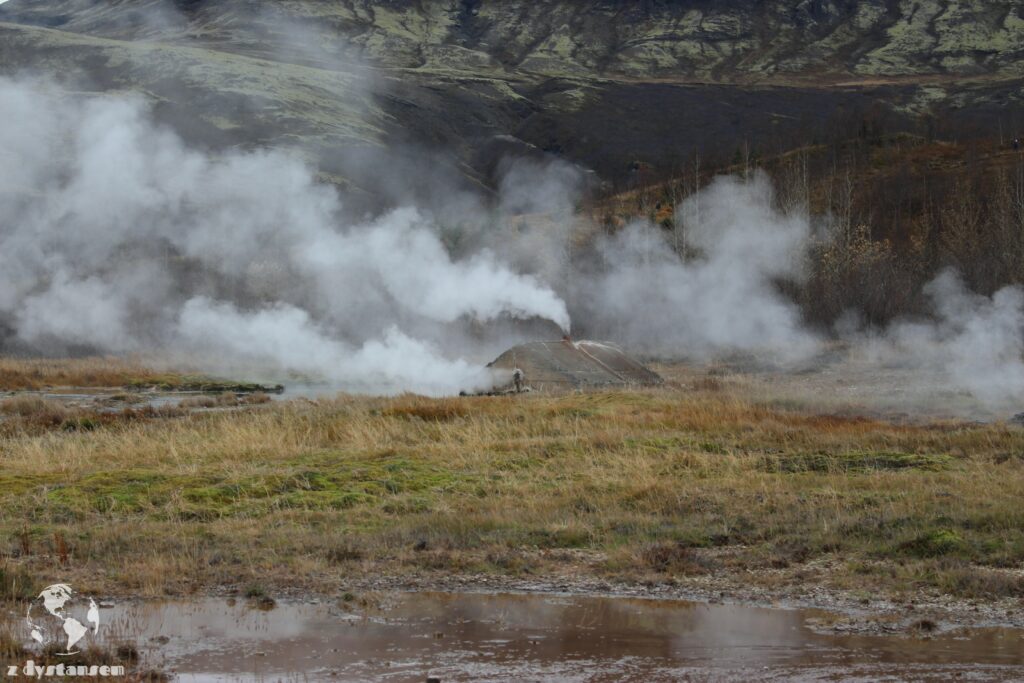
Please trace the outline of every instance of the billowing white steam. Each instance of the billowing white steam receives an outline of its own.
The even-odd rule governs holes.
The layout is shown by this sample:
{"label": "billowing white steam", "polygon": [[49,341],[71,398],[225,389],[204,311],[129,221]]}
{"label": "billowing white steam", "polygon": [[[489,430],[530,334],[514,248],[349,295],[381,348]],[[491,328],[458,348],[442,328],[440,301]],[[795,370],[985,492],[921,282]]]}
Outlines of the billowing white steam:
{"label": "billowing white steam", "polygon": [[931,301],[935,319],[927,321],[903,321],[894,323],[883,335],[870,339],[866,347],[877,362],[895,363],[923,370],[940,369],[952,386],[967,390],[977,398],[994,405],[1012,405],[1024,395],[1024,291],[1015,286],[1008,286],[996,292],[991,298],[975,294],[967,290],[958,275],[952,269],[941,273],[925,287],[924,291]]}
{"label": "billowing white steam", "polygon": [[[527,221],[496,217],[467,195],[427,209],[403,207],[364,222],[345,222],[336,190],[317,183],[310,169],[290,155],[270,150],[211,156],[189,149],[177,136],[150,123],[143,101],[126,97],[75,99],[27,81],[0,80],[0,336],[44,351],[74,347],[114,352],[153,350],[180,353],[213,369],[235,361],[323,378],[355,391],[443,394],[490,387],[495,378],[477,361],[462,360],[481,321],[504,330],[511,319],[547,319],[568,330],[570,312],[587,333],[663,357],[707,358],[736,349],[794,361],[818,352],[821,340],[804,326],[797,306],[779,288],[780,281],[800,281],[811,232],[807,216],[777,211],[766,176],[720,179],[681,206],[675,235],[643,221],[594,241],[594,250],[582,253],[573,239],[579,173],[564,163],[519,162],[505,170],[498,213],[544,213]],[[1006,402],[1024,397],[1024,292],[1011,286],[988,298],[968,293],[954,274],[944,273],[928,286],[935,319],[898,323],[881,332],[858,331],[855,336],[880,361],[927,368],[985,401]],[[431,215],[462,226],[453,257]]]}
{"label": "billowing white steam", "polygon": [[642,221],[598,243],[604,266],[590,278],[583,295],[588,301],[587,318],[605,336],[657,355],[703,357],[732,350],[769,352],[783,359],[799,359],[817,350],[817,338],[803,328],[799,308],[780,293],[776,280],[801,278],[810,229],[805,216],[783,215],[772,208],[771,186],[766,176],[758,174],[748,181],[730,177],[720,178],[680,207],[678,217],[682,232],[679,248],[669,242],[669,234]]}
{"label": "billowing white steam", "polygon": [[34,345],[79,345],[109,351],[176,349],[196,356],[250,359],[282,370],[309,372],[374,392],[413,389],[430,394],[489,387],[491,380],[483,369],[452,358],[414,333],[465,320],[488,321],[501,317],[549,319],[565,330],[570,326],[566,307],[553,290],[531,276],[511,271],[485,249],[457,261],[448,255],[429,220],[414,209],[399,209],[362,225],[342,224],[340,199],[332,188],[317,184],[309,168],[280,151],[236,153],[214,158],[187,148],[177,136],[150,123],[143,102],[130,98],[70,99],[43,87],[4,79],[0,81],[0,189],[0,317],[11,322],[19,339]]}
{"label": "billowing white steam", "polygon": [[491,387],[496,381],[487,370],[460,360],[447,360],[429,346],[404,334],[396,327],[388,328],[382,338],[366,342],[358,349],[339,341],[321,329],[304,310],[284,304],[247,314],[241,312],[228,303],[217,303],[205,298],[195,298],[186,303],[180,317],[180,333],[195,346],[248,357],[265,365],[285,367],[312,377],[330,376],[340,379],[349,391],[377,392],[397,389],[426,394],[453,394],[466,389]]}

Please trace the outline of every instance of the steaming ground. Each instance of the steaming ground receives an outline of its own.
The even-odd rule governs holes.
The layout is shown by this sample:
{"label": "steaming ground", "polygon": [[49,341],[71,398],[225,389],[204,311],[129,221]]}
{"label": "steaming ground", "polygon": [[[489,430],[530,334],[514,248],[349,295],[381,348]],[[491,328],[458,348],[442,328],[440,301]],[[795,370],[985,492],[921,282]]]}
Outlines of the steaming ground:
{"label": "steaming ground", "polygon": [[866,347],[840,342],[827,343],[818,356],[795,366],[784,367],[740,354],[704,361],[656,363],[652,367],[669,382],[685,390],[715,390],[773,407],[809,411],[817,414],[880,419],[890,422],[915,424],[965,420],[985,423],[1007,421],[1021,411],[1021,402],[1014,400],[996,401],[980,399],[965,388],[950,383],[947,373],[937,366],[923,368],[912,364],[879,362]]}
{"label": "steaming ground", "polygon": [[431,218],[407,206],[358,223],[344,222],[341,199],[332,188],[315,183],[313,172],[291,156],[272,151],[237,153],[215,158],[188,148],[177,136],[152,124],[145,106],[138,98],[80,99],[34,83],[0,80],[0,118],[10,123],[0,131],[0,147],[6,158],[0,172],[0,185],[24,190],[0,196],[0,311],[18,342],[45,351],[89,350],[113,353],[164,350],[212,367],[242,361],[282,372],[319,375],[357,391],[443,394],[490,387],[495,381],[485,369],[444,352],[441,342],[467,335],[467,325],[504,319],[549,320],[555,329],[569,329],[567,307],[553,290],[528,273],[516,273],[483,248],[455,260],[444,247]]}
{"label": "steaming ground", "polygon": [[[610,236],[575,214],[583,173],[566,162],[507,161],[497,199],[489,200],[452,188],[426,206],[399,200],[388,212],[352,218],[338,189],[316,182],[315,171],[294,157],[274,150],[238,151],[215,156],[190,147],[175,134],[155,124],[145,101],[131,96],[87,98],[65,93],[43,79],[0,79],[0,188],[0,345],[38,353],[153,353],[216,373],[242,368],[265,377],[317,379],[352,392],[445,395],[491,388],[499,380],[484,365],[509,344],[532,338],[553,338],[573,325],[582,335],[614,341],[650,358],[704,362],[740,354],[793,371],[818,362],[838,337],[851,356],[880,370],[899,369],[903,383],[929,393],[942,386],[1003,411],[1018,405],[1024,392],[1024,293],[1010,286],[987,298],[966,291],[955,272],[945,272],[925,288],[935,313],[929,320],[899,321],[886,329],[864,329],[852,312],[835,331],[809,330],[779,283],[801,281],[807,248],[830,233],[827,217],[812,219],[799,205],[780,210],[767,177],[720,178],[681,205],[674,234],[641,220]],[[359,161],[372,166],[395,156],[365,154]],[[387,184],[401,186],[400,167]]]}

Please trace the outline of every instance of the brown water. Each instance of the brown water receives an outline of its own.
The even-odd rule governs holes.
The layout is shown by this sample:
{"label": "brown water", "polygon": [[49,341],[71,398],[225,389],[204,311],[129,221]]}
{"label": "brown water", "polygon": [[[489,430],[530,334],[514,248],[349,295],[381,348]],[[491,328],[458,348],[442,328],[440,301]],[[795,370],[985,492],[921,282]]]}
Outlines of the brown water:
{"label": "brown water", "polygon": [[1018,631],[993,629],[923,638],[908,636],[824,635],[813,632],[805,622],[814,612],[637,599],[511,595],[417,593],[392,596],[385,607],[358,614],[338,604],[282,604],[269,611],[218,599],[185,603],[133,604],[102,610],[107,634],[121,634],[137,643],[147,663],[176,673],[181,681],[284,680],[426,681],[428,675],[447,681],[645,681],[704,680],[727,681],[1024,680],[1024,634]]}

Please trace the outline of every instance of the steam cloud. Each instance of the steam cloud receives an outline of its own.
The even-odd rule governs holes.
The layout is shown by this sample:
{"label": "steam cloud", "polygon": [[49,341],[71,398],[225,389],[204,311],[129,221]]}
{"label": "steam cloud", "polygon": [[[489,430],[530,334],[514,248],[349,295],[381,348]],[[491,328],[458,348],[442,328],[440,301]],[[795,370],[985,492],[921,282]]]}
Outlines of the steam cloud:
{"label": "steam cloud", "polygon": [[931,302],[936,319],[927,321],[899,321],[890,326],[883,335],[870,337],[865,347],[876,362],[901,364],[920,370],[941,369],[947,381],[991,405],[1011,406],[1024,395],[1024,292],[1018,286],[1006,286],[989,298],[968,291],[955,271],[946,270],[925,286],[924,292]]}
{"label": "steam cloud", "polygon": [[798,307],[782,295],[774,283],[780,279],[799,279],[802,275],[804,254],[811,232],[806,216],[784,215],[772,208],[772,188],[767,176],[758,173],[748,181],[724,176],[681,205],[678,218],[683,234],[678,248],[669,243],[669,235],[645,222],[634,223],[616,235],[600,241],[598,247],[603,267],[588,280],[586,317],[604,335],[654,355],[704,358],[727,351],[759,351],[792,361],[815,353],[820,342],[803,327]]}
{"label": "steam cloud", "polygon": [[310,170],[289,155],[272,151],[233,153],[216,159],[187,148],[175,134],[152,125],[143,102],[132,98],[70,99],[44,87],[6,79],[0,81],[0,151],[0,188],[0,313],[21,341],[40,348],[78,346],[116,352],[169,348],[206,358],[244,358],[286,371],[315,372],[358,390],[442,393],[490,387],[494,380],[482,368],[445,355],[430,338],[442,326],[466,320],[491,321],[502,317],[549,319],[565,330],[570,326],[567,308],[555,292],[532,276],[512,271],[485,248],[457,261],[449,256],[427,216],[405,207],[360,224],[341,224],[341,201],[333,189],[316,183]]}
{"label": "steam cloud", "polygon": [[[767,176],[720,178],[679,207],[675,235],[642,220],[613,235],[597,235],[582,252],[574,242],[575,203],[582,185],[580,171],[563,162],[518,161],[502,174],[496,215],[477,198],[458,192],[437,207],[402,206],[367,220],[348,221],[335,189],[317,183],[311,169],[283,151],[235,152],[215,157],[191,149],[176,135],[153,124],[144,101],[130,97],[81,98],[63,95],[54,87],[24,80],[0,79],[0,301],[0,342],[55,353],[75,349],[121,352],[160,350],[218,370],[238,362],[330,380],[351,391],[444,394],[491,388],[496,379],[481,363],[479,322],[499,331],[503,343],[517,338],[512,321],[547,320],[568,331],[570,315],[585,332],[661,358],[711,358],[729,351],[754,352],[788,362],[806,359],[821,351],[823,340],[804,325],[798,307],[777,284],[801,279],[813,230],[806,213],[778,211]],[[968,292],[954,272],[943,273],[925,288],[935,311],[931,321],[899,321],[883,331],[860,330],[848,337],[881,363],[942,370],[947,381],[990,403],[1018,400],[1024,387],[1024,291],[1009,286],[989,298]],[[452,223],[461,226],[455,241],[445,232]],[[529,223],[508,215],[532,214]]]}

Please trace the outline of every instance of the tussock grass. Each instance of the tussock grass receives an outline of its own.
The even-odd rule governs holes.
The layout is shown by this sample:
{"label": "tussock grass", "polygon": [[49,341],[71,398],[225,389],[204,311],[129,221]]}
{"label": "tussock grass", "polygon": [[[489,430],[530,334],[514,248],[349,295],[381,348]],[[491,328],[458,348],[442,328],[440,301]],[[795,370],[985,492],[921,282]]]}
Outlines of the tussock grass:
{"label": "tussock grass", "polygon": [[2,665],[22,660],[29,655],[29,652],[24,646],[13,625],[4,623],[0,618],[0,665]]}
{"label": "tussock grass", "polygon": [[8,563],[0,563],[0,603],[24,601],[29,600],[36,596],[40,587],[25,569]]}
{"label": "tussock grass", "polygon": [[161,374],[134,361],[115,358],[53,359],[26,359],[0,358],[0,390],[37,390],[49,387],[71,386],[80,387],[103,387],[124,386],[130,384],[173,380],[175,376]]}
{"label": "tussock grass", "polygon": [[[66,407],[56,402],[46,402],[41,409],[32,408],[21,412],[12,411],[5,413],[0,409],[0,417],[5,417],[0,422],[0,443],[6,438],[49,435],[56,430],[67,432],[90,432],[104,427],[111,428],[131,422],[149,421],[160,418],[166,419],[180,416],[187,411],[173,406],[158,407],[146,406],[138,408],[125,408],[116,412],[104,412],[88,409]],[[33,402],[29,406],[39,405]]]}
{"label": "tussock grass", "polygon": [[138,390],[148,389],[246,393],[280,393],[284,387],[231,381],[199,375],[160,371],[146,365],[140,360],[117,357],[97,357],[77,359],[29,359],[0,357],[0,391],[38,390],[56,387],[74,387],[97,388],[122,387]]}
{"label": "tussock grass", "polygon": [[66,416],[68,411],[57,402],[48,400],[36,395],[18,395],[0,401],[0,415],[7,415],[40,419],[45,421],[60,420]]}
{"label": "tussock grass", "polygon": [[446,422],[469,415],[470,411],[466,403],[455,399],[445,399],[431,400],[413,396],[407,396],[385,409],[384,414],[391,417],[401,417],[431,422]]}
{"label": "tussock grass", "polygon": [[247,405],[255,405],[269,403],[272,399],[265,392],[258,392],[247,394],[240,394],[230,391],[226,391],[218,394],[210,394],[185,398],[179,402],[179,407],[183,409],[237,407]]}
{"label": "tussock grass", "polygon": [[[632,578],[791,569],[823,557],[842,561],[823,581],[839,584],[851,579],[889,590],[935,589],[962,595],[1016,595],[1021,585],[1008,572],[1024,563],[1024,431],[1001,425],[945,423],[918,425],[814,414],[753,403],[719,386],[692,393],[670,388],[631,392],[431,400],[406,396],[390,399],[352,398],[274,405],[261,410],[194,414],[166,420],[114,420],[87,430],[0,431],[0,552],[42,579],[79,571],[79,586],[117,593],[162,595],[223,585],[331,587],[343,576],[432,571],[525,574],[549,571],[551,562],[567,562],[578,572]],[[54,538],[62,538],[68,562],[61,567]],[[565,560],[543,559],[564,550]]]}

